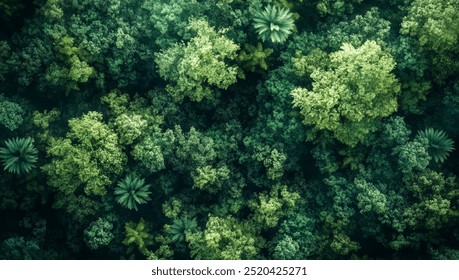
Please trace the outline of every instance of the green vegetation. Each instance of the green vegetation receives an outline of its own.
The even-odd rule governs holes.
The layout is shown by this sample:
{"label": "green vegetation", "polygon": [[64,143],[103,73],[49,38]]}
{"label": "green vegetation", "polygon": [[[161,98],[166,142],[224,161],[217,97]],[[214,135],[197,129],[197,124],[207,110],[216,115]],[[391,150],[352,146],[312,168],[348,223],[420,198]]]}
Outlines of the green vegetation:
{"label": "green vegetation", "polygon": [[4,170],[13,173],[20,175],[25,173],[29,173],[35,165],[37,161],[37,156],[38,150],[34,147],[32,138],[14,138],[5,141],[6,148],[0,148],[0,158],[4,166]]}
{"label": "green vegetation", "polygon": [[119,182],[114,192],[116,197],[117,202],[124,207],[130,210],[138,210],[137,205],[146,203],[150,200],[149,195],[152,193],[147,190],[151,187],[149,185],[145,184],[144,180],[134,175],[128,174],[123,180]]}
{"label": "green vegetation", "polygon": [[0,216],[3,222],[0,232],[0,259],[286,259],[457,259],[459,254],[459,161],[457,145],[459,139],[459,0],[160,0],[50,0],[28,1],[0,0],[0,144]]}
{"label": "green vegetation", "polygon": [[283,8],[277,8],[276,6],[268,5],[264,10],[260,11],[254,15],[254,26],[258,34],[263,41],[270,41],[274,43],[281,43],[285,41],[292,32],[295,26],[294,23],[293,16],[287,9]]}
{"label": "green vegetation", "polygon": [[429,145],[429,153],[432,158],[435,162],[443,162],[448,156],[451,151],[454,150],[454,141],[448,138],[444,131],[434,129],[430,127],[418,132],[418,136],[422,138],[427,138]]}

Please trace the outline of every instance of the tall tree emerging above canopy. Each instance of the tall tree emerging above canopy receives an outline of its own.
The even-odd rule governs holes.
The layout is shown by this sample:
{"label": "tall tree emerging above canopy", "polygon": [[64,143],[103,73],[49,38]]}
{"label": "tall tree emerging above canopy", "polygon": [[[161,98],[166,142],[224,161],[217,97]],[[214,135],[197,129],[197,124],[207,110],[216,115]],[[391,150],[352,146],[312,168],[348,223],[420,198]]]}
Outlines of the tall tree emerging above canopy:
{"label": "tall tree emerging above canopy", "polygon": [[237,78],[238,70],[238,66],[230,66],[226,64],[226,60],[232,60],[236,58],[236,51],[239,50],[239,46],[223,35],[224,30],[217,31],[209,25],[207,21],[202,19],[192,19],[187,27],[187,32],[194,34],[190,41],[185,44],[176,44],[171,47],[156,54],[156,61],[160,76],[167,81],[171,82],[167,87],[168,92],[178,100],[182,100],[187,95],[191,100],[199,102],[204,98],[209,98],[212,94],[212,86],[222,89],[227,89],[230,85],[235,83]]}
{"label": "tall tree emerging above canopy", "polygon": [[[376,120],[390,115],[397,110],[397,97],[400,90],[400,85],[394,74],[390,73],[395,68],[395,62],[391,55],[384,51],[375,41],[367,41],[361,47],[356,48],[348,44],[343,44],[340,51],[330,54],[330,67],[317,68],[312,72],[311,77],[313,81],[311,90],[299,87],[295,88],[292,92],[294,107],[298,107],[302,116],[304,124],[313,125],[313,134],[318,131],[331,131],[335,138],[346,145],[353,146],[363,141],[368,133],[376,129]],[[313,135],[309,135],[310,140]]]}

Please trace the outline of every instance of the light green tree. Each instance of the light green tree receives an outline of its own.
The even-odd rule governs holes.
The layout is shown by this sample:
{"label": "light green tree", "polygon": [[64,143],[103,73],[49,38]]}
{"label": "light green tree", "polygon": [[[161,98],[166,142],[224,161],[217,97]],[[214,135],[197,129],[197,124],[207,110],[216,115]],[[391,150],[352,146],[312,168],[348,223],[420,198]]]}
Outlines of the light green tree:
{"label": "light green tree", "polygon": [[208,98],[212,96],[212,86],[221,89],[226,89],[232,84],[236,82],[239,67],[227,65],[227,61],[232,60],[236,58],[236,52],[240,47],[224,36],[224,30],[216,31],[213,27],[209,26],[208,22],[202,19],[191,19],[187,27],[188,32],[194,35],[187,43],[178,43],[167,49],[156,54],[156,62],[158,66],[158,70],[161,77],[170,83],[167,87],[168,92],[174,96],[177,100],[181,100],[186,96],[195,101],[200,101],[204,98]]}
{"label": "light green tree", "polygon": [[35,166],[37,159],[38,150],[34,147],[32,138],[13,138],[5,141],[6,147],[4,148],[0,148],[0,158],[4,166],[4,170],[20,175],[22,174],[29,173]]}
{"label": "light green tree", "polygon": [[239,221],[233,217],[229,216],[222,218],[210,215],[206,225],[206,230],[195,233],[186,235],[191,250],[191,254],[197,259],[221,259],[228,260],[251,259],[255,258],[259,251],[260,241],[253,227],[248,223]]}
{"label": "light green tree", "polygon": [[458,46],[459,42],[459,0],[413,0],[407,14],[403,19],[401,26],[400,33],[411,36],[417,39],[423,50],[426,50],[433,66],[431,70],[438,83],[441,82],[448,77],[458,73],[459,69],[459,64],[456,58],[459,54],[459,50]]}
{"label": "light green tree", "polygon": [[346,145],[353,146],[363,141],[368,133],[376,130],[376,120],[390,115],[397,110],[397,97],[400,90],[400,85],[394,74],[390,73],[395,68],[395,62],[391,55],[385,51],[374,41],[367,41],[360,47],[356,48],[348,44],[343,44],[341,50],[330,55],[330,64],[328,69],[317,68],[312,72],[311,77],[313,81],[311,90],[299,87],[295,88],[292,92],[294,106],[300,109],[304,124],[313,125],[313,132],[322,131],[332,132],[335,138]]}
{"label": "light green tree", "polygon": [[248,44],[245,45],[243,50],[238,54],[237,61],[241,63],[243,68],[248,70],[252,72],[257,72],[261,70],[268,70],[268,64],[265,60],[273,53],[273,49],[269,48],[264,49],[261,43],[259,43],[255,46]]}
{"label": "light green tree", "polygon": [[47,152],[52,161],[42,168],[48,176],[48,184],[62,192],[67,194],[74,193],[77,189],[81,187],[87,195],[96,195],[101,196],[107,193],[107,188],[112,182],[111,176],[115,174],[121,174],[126,158],[120,147],[116,133],[109,128],[106,124],[102,122],[102,114],[95,112],[90,112],[80,118],[76,118],[69,120],[70,131],[67,133],[67,137],[63,139],[52,139]]}

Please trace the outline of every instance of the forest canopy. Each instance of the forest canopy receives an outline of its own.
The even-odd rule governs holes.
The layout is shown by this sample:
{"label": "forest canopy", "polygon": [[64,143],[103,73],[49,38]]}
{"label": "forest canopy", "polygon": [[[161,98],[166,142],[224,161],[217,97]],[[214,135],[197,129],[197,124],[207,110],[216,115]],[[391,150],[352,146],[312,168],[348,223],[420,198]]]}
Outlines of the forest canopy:
{"label": "forest canopy", "polygon": [[0,0],[0,239],[0,259],[385,259],[459,259],[459,148],[459,0],[124,0],[54,0],[18,1]]}

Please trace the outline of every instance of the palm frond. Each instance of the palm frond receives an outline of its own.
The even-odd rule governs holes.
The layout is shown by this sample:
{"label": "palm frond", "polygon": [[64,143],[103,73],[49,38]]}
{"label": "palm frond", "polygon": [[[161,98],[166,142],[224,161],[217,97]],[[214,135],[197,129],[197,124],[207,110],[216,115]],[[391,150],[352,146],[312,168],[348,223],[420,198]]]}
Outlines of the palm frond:
{"label": "palm frond", "polygon": [[130,210],[138,210],[137,205],[146,203],[150,200],[149,195],[152,193],[149,191],[150,185],[146,184],[143,178],[130,174],[120,181],[114,191],[116,198],[117,202],[124,207]]}
{"label": "palm frond", "polygon": [[454,141],[449,138],[444,131],[434,129],[430,127],[418,132],[418,137],[422,137],[427,139],[429,144],[429,153],[432,158],[435,162],[439,162],[442,163],[449,156],[450,152],[454,150]]}
{"label": "palm frond", "polygon": [[291,33],[294,28],[294,22],[292,14],[286,9],[282,8],[277,8],[276,6],[268,5],[264,10],[259,12],[255,14],[253,21],[254,21],[254,26],[261,39],[264,41],[269,40],[274,43],[281,43],[285,41]]}
{"label": "palm frond", "polygon": [[6,148],[0,148],[0,158],[4,166],[4,170],[13,173],[20,175],[20,174],[29,173],[35,166],[37,159],[38,150],[33,146],[33,139],[29,137],[30,138],[16,138],[10,139],[5,141]]}

